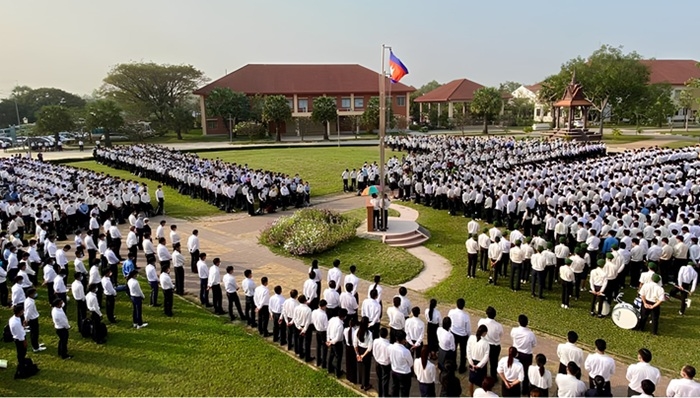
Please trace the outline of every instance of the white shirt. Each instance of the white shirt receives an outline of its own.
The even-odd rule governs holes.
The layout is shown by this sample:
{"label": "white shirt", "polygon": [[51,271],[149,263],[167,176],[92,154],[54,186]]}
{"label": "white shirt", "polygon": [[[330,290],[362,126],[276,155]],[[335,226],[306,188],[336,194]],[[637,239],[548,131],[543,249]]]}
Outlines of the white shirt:
{"label": "white shirt", "polygon": [[337,308],[340,304],[340,296],[336,290],[331,288],[326,288],[323,293],[323,299],[325,299],[327,303],[327,308],[332,309],[333,309]]}
{"label": "white shirt", "polygon": [[357,292],[357,288],[359,283],[359,279],[356,275],[352,274],[349,274],[344,277],[343,288],[347,283],[351,283],[353,286],[353,290],[352,292],[353,294]]}
{"label": "white shirt", "polygon": [[574,344],[567,342],[568,343],[559,344],[557,348],[557,355],[561,364],[568,365],[569,362],[573,362],[577,364],[581,368],[584,362],[583,353],[582,349],[578,347]]}
{"label": "white shirt", "polygon": [[[297,300],[290,297],[289,299],[286,299],[282,307],[282,316],[287,324],[293,323],[294,312],[299,303]],[[337,317],[332,318],[337,320]],[[341,327],[343,326],[341,321]],[[342,329],[341,332],[342,335]]]}
{"label": "white shirt", "polygon": [[643,284],[639,291],[639,295],[644,298],[649,302],[655,303],[659,301],[665,301],[665,293],[664,289],[657,284],[652,281],[647,283]]}
{"label": "white shirt", "polygon": [[326,332],[328,328],[328,317],[326,311],[319,308],[312,311],[311,316],[314,327],[317,332]]}
{"label": "white shirt", "polygon": [[403,330],[405,327],[405,318],[403,314],[397,307],[392,306],[387,309],[387,315],[389,319],[389,326],[394,329],[399,330]]}
{"label": "white shirt", "polygon": [[86,303],[88,310],[94,312],[100,316],[102,316],[102,314],[100,310],[99,303],[97,299],[97,295],[93,292],[89,292],[86,296]]}
{"label": "white shirt", "polygon": [[555,379],[558,389],[557,393],[558,397],[564,397],[568,398],[583,397],[587,389],[586,384],[582,381],[577,379],[575,376],[567,374],[557,374]]}
{"label": "white shirt", "polygon": [[153,264],[149,264],[145,267],[145,271],[148,282],[155,282],[159,280],[157,274],[155,266]]}
{"label": "white shirt", "polygon": [[[344,330],[343,325],[343,321],[337,316],[332,318],[328,321],[327,334],[327,341],[333,344],[343,341],[343,332]],[[376,339],[372,346],[376,346]],[[375,349],[374,352],[376,358],[377,352]],[[292,300],[287,300],[285,303],[290,301]],[[377,340],[382,340],[381,338]]]}
{"label": "white shirt", "polygon": [[317,298],[317,287],[316,282],[312,279],[308,279],[304,282],[303,287],[303,293],[306,297],[307,298],[307,302],[312,302],[310,301],[316,298]]}
{"label": "white shirt", "polygon": [[419,383],[429,384],[436,383],[437,374],[436,367],[432,362],[428,361],[426,362],[426,366],[427,367],[423,368],[421,358],[415,358],[413,365],[414,372]]}
{"label": "white shirt", "polygon": [[207,282],[209,287],[220,285],[221,279],[219,268],[219,266],[215,265],[213,265],[209,268],[208,273],[208,282]]}
{"label": "white shirt", "polygon": [[337,267],[332,267],[334,268],[329,269],[327,275],[327,280],[329,283],[332,279],[336,284],[336,288],[338,288],[342,286],[340,285],[342,276],[343,275],[341,270]]}
{"label": "white shirt", "polygon": [[299,304],[294,310],[293,318],[293,322],[295,326],[299,329],[300,333],[305,333],[312,322],[311,316],[312,310],[305,304]]}
{"label": "white shirt", "polygon": [[452,325],[450,331],[455,334],[461,336],[469,336],[471,329],[470,322],[470,318],[468,314],[462,310],[457,308],[454,308],[449,311],[447,316],[451,319]]}
{"label": "white shirt", "polygon": [[[191,253],[197,250],[199,250],[199,241],[198,236],[194,235],[192,235],[188,238],[187,245],[188,251]],[[171,231],[171,239],[172,241],[173,234]],[[176,243],[173,240],[173,244]]]}
{"label": "white shirt", "polygon": [[[375,360],[378,364],[386,366],[390,364],[389,351],[390,344],[389,340],[381,337],[373,340],[372,354]],[[331,322],[338,317],[334,317],[330,322]],[[331,325],[329,322],[329,332]],[[342,320],[340,324],[342,327]],[[329,334],[329,342],[330,340],[330,336]]]}
{"label": "white shirt", "polygon": [[174,267],[180,267],[184,266],[185,260],[184,256],[178,251],[173,250],[171,257]]}
{"label": "white shirt", "polygon": [[205,279],[209,278],[209,269],[205,261],[201,260],[199,260],[196,265],[197,267],[198,275],[200,279]]}
{"label": "white shirt", "polygon": [[517,349],[519,353],[532,354],[534,348],[537,344],[536,338],[533,332],[529,328],[520,326],[512,329],[511,332],[511,337],[513,341],[513,346]]}
{"label": "white shirt", "polygon": [[66,314],[62,308],[53,307],[51,312],[54,325],[55,329],[69,329],[70,327]]}
{"label": "white shirt", "polygon": [[440,349],[447,351],[456,351],[454,336],[453,334],[441,327],[437,328],[437,334],[439,346]]}
{"label": "white shirt", "polygon": [[225,289],[227,293],[235,293],[239,288],[236,282],[235,277],[231,274],[227,273],[223,278],[223,282]]}
{"label": "white shirt", "polygon": [[258,310],[265,306],[269,306],[269,302],[270,298],[268,286],[264,285],[260,285],[255,288],[254,295],[254,304]]}
{"label": "white shirt", "polygon": [[158,244],[157,249],[157,256],[159,261],[170,261],[172,258],[168,249],[165,245],[161,244]]}
{"label": "white shirt", "polygon": [[128,289],[129,287],[130,296],[135,297],[140,297],[145,298],[145,296],[141,289],[139,284],[137,280],[135,278],[131,278],[127,283]]}
{"label": "white shirt", "polygon": [[116,296],[116,291],[114,288],[110,278],[106,276],[103,276],[101,280],[101,284],[103,288],[104,292],[105,295],[114,296]]}
{"label": "white shirt", "polygon": [[596,353],[589,354],[585,361],[584,366],[590,377],[595,379],[595,376],[602,376],[606,381],[610,381],[611,376],[615,373],[615,363],[614,359],[604,354],[601,354],[596,352]]}
{"label": "white shirt", "polygon": [[488,344],[495,345],[500,345],[503,334],[503,329],[502,325],[498,322],[492,319],[488,318],[483,318],[478,321],[478,326],[484,325],[488,328],[487,334],[483,337],[487,342]]}
{"label": "white shirt", "polygon": [[26,332],[22,324],[21,318],[13,315],[9,320],[8,324],[11,332],[14,339],[21,341],[24,341],[26,336]]}
{"label": "white shirt", "polygon": [[[26,299],[24,291],[21,285],[22,284],[14,284],[11,289],[11,297],[12,305],[15,306],[23,303]],[[61,279],[62,281],[62,278],[58,278],[56,279]]]}
{"label": "white shirt", "polygon": [[33,320],[39,317],[39,314],[36,305],[35,301],[32,297],[28,297],[25,299],[24,306],[24,316],[26,320]]}
{"label": "white shirt", "polygon": [[270,312],[277,314],[281,314],[283,310],[283,306],[285,302],[285,298],[280,294],[274,294],[269,300],[269,308]]}
{"label": "white shirt", "polygon": [[79,280],[75,280],[71,285],[71,292],[75,300],[85,300],[85,295],[83,286],[81,281]]}
{"label": "white shirt", "polygon": [[362,307],[362,315],[369,318],[369,325],[370,327],[374,325],[379,322],[381,315],[381,307],[379,303],[375,300],[370,298],[366,298],[368,299],[363,300]]}
{"label": "white shirt", "polygon": [[339,296],[340,307],[346,309],[349,315],[353,315],[357,312],[358,306],[357,302],[351,293],[344,292]]}
{"label": "white shirt", "polygon": [[489,344],[483,336],[478,342],[476,334],[469,337],[467,342],[466,355],[469,365],[473,365],[473,361],[478,361],[477,367],[482,368],[487,365],[489,358],[489,352],[490,348]]}
{"label": "white shirt", "polygon": [[518,380],[522,383],[524,379],[524,370],[522,365],[518,359],[514,358],[512,364],[510,368],[508,366],[508,357],[504,357],[499,360],[497,368],[498,374],[503,373],[505,377],[508,381],[513,381]]}
{"label": "white shirt", "polygon": [[176,231],[171,230],[169,234],[171,243],[173,245],[180,242],[181,240],[180,236],[179,235]]}
{"label": "white shirt", "polygon": [[547,389],[551,388],[552,384],[552,376],[550,371],[545,369],[544,376],[540,375],[539,368],[537,365],[531,365],[528,370],[528,377],[531,385],[535,386],[541,389]]}
{"label": "white shirt", "polygon": [[491,391],[486,391],[481,388],[477,388],[474,392],[473,397],[477,398],[484,398],[499,397],[497,394]]}
{"label": "white shirt", "polygon": [[700,383],[689,379],[682,378],[680,379],[675,379],[671,380],[667,388],[666,392],[666,396],[671,397],[700,397]]}
{"label": "white shirt", "polygon": [[172,279],[169,274],[165,272],[161,272],[159,279],[161,288],[164,290],[174,289],[174,285],[173,284]]}
{"label": "white shirt", "polygon": [[645,362],[639,362],[634,364],[629,365],[627,370],[626,377],[629,382],[628,387],[633,390],[640,393],[642,392],[641,382],[646,379],[653,381],[654,385],[658,385],[661,375],[658,369]]}
{"label": "white shirt", "polygon": [[388,350],[389,354],[392,371],[401,374],[410,374],[413,363],[413,359],[409,350],[398,342],[393,343],[395,344],[391,344]]}
{"label": "white shirt", "polygon": [[420,318],[416,317],[411,317],[405,321],[405,331],[407,336],[406,339],[408,343],[412,346],[421,346],[425,328],[425,324]]}

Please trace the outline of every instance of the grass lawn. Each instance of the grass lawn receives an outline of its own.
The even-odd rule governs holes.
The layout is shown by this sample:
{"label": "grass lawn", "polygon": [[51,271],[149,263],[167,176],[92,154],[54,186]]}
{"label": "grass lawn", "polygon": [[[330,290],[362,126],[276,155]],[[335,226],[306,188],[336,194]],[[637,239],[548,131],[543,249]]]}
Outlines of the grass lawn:
{"label": "grass lawn", "polygon": [[[166,214],[173,217],[187,219],[223,214],[218,208],[198,199],[192,199],[191,197],[179,194],[176,190],[167,186],[163,186]],[[87,169],[99,172],[129,180],[135,180],[140,182],[144,182],[148,185],[152,200],[155,208],[157,204],[154,193],[159,183],[156,181],[138,177],[126,171],[122,170],[113,169],[107,166],[99,164],[94,161],[79,161],[65,164],[69,166]]]}
{"label": "grass lawn", "polygon": [[[354,264],[358,266],[357,273],[358,277],[371,281],[376,274],[381,274],[383,283],[391,285],[397,285],[412,279],[422,271],[423,262],[409,253],[405,249],[388,246],[377,240],[371,240],[359,237],[355,237],[350,240],[339,245],[334,248],[320,254],[309,256],[294,256],[279,248],[269,248],[274,252],[281,255],[297,258],[308,264],[314,259],[318,259],[321,266],[331,268],[334,259],[341,259],[341,268],[344,273],[348,273],[349,267]],[[351,217],[362,219],[366,210],[361,208],[344,213]],[[390,209],[389,216],[399,216],[397,211]]]}
{"label": "grass lawn", "polygon": [[[315,370],[295,360],[244,327],[241,323],[229,324],[226,318],[215,316],[182,299],[175,297],[174,318],[165,318],[161,308],[144,307],[144,321],[150,325],[141,331],[131,328],[131,304],[122,292],[117,296],[116,315],[120,322],[114,326],[109,326],[108,344],[98,345],[80,335],[75,327],[76,312],[75,303],[69,302],[67,314],[72,326],[68,347],[73,360],[63,361],[57,355],[57,338],[52,325],[45,289],[41,289],[37,301],[40,316],[40,341],[46,344],[47,350],[39,354],[28,353],[41,370],[38,375],[26,380],[13,380],[16,364],[16,353],[13,343],[0,343],[0,358],[8,359],[8,368],[0,373],[0,396],[357,396],[355,392],[342,386],[324,372]],[[4,322],[12,314],[8,308],[1,308],[0,315]],[[143,282],[142,287],[147,295],[149,290]]]}
{"label": "grass lawn", "polygon": [[[199,155],[205,158],[219,158],[225,161],[241,164],[246,164],[255,169],[260,168],[287,173],[291,175],[298,173],[302,179],[308,180],[311,186],[311,196],[320,196],[340,192],[342,188],[341,173],[347,168],[360,168],[365,161],[369,163],[379,160],[379,151],[377,147],[327,147],[323,148],[291,148],[248,150],[232,150],[217,152],[206,152]],[[387,159],[393,154],[389,149],[386,153]]]}
{"label": "grass lawn", "polygon": [[635,142],[649,140],[653,140],[655,136],[645,135],[626,135],[614,136],[608,133],[603,135],[603,141],[607,143],[614,144],[630,143]]}
{"label": "grass lawn", "polygon": [[684,147],[693,146],[698,144],[699,143],[695,141],[683,140],[677,140],[679,141],[674,141],[663,145],[663,147],[665,147],[673,149],[684,148]]}
{"label": "grass lawn", "polygon": [[[467,234],[466,227],[468,220],[461,217],[451,217],[444,212],[405,202],[404,205],[416,208],[420,213],[418,222],[431,232],[431,238],[425,246],[448,259],[453,264],[453,271],[447,279],[426,293],[427,297],[434,297],[443,302],[453,302],[460,297],[464,297],[468,307],[481,313],[490,305],[497,309],[499,320],[514,324],[519,314],[527,314],[532,328],[555,336],[563,341],[569,329],[577,331],[582,344],[592,346],[596,338],[604,338],[607,342],[610,353],[623,358],[631,363],[636,362],[636,353],[639,348],[646,347],[654,353],[654,364],[676,374],[683,365],[700,363],[700,353],[695,349],[678,349],[678,347],[697,347],[700,336],[700,310],[696,307],[691,307],[683,318],[677,315],[679,304],[677,300],[663,305],[660,326],[660,336],[654,336],[649,332],[630,331],[617,328],[610,319],[600,320],[589,316],[590,296],[587,292],[581,292],[580,302],[572,301],[571,310],[560,309],[561,288],[555,284],[553,292],[545,292],[545,301],[530,298],[529,284],[524,287],[525,291],[511,292],[506,281],[499,280],[497,288],[486,284],[487,276],[481,272],[477,272],[477,279],[466,279],[467,258],[464,246]],[[629,289],[624,300],[631,302],[637,294]]]}

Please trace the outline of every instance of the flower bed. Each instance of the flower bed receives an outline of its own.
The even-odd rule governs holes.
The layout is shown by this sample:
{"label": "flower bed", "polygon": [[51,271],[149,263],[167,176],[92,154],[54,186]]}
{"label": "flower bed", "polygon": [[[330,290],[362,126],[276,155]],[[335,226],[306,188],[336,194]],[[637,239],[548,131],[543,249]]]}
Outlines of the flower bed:
{"label": "flower bed", "polygon": [[303,209],[290,216],[280,217],[271,225],[261,232],[259,240],[262,244],[280,248],[291,254],[300,256],[320,253],[334,247],[340,243],[348,240],[356,236],[356,230],[361,221],[328,210],[312,209]]}

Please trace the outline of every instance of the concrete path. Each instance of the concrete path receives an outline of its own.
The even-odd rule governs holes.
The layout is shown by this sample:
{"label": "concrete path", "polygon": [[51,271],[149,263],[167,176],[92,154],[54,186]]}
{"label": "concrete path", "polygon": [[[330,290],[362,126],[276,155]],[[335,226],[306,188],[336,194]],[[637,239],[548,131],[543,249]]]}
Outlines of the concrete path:
{"label": "concrete path", "polygon": [[[227,265],[232,265],[236,268],[234,273],[240,285],[244,269],[251,269],[256,283],[263,276],[268,276],[271,288],[279,284],[283,289],[283,293],[286,297],[290,289],[300,289],[307,277],[308,266],[299,260],[277,255],[257,243],[258,232],[274,221],[278,216],[292,214],[288,211],[276,214],[252,217],[239,213],[208,218],[191,222],[165,217],[169,225],[176,222],[182,238],[185,242],[192,229],[198,229],[200,233],[201,251],[207,252],[209,263],[215,257],[220,257],[222,261],[222,274]],[[348,195],[339,195],[330,197],[319,198],[315,206],[341,211],[350,210],[365,206],[365,198]],[[536,353],[544,353],[548,359],[547,368],[555,374],[558,366],[556,347],[564,340],[536,332],[538,340]],[[430,298],[416,291],[433,281],[422,274],[418,278],[420,282],[405,284],[412,289],[408,296],[414,306],[419,306],[424,312]],[[627,383],[625,377],[627,364],[617,361],[615,374],[612,380],[614,396],[625,396]],[[189,271],[189,255],[185,253],[187,259],[186,268],[186,292],[193,298],[198,297],[199,281],[196,275]],[[511,345],[510,331],[513,323],[508,320],[496,319],[504,323],[503,352]],[[384,286],[383,298],[384,308],[399,289],[395,286]],[[366,298],[371,283],[362,280],[359,287],[360,301]],[[469,310],[473,330],[479,319],[484,316],[483,312]],[[450,303],[439,303],[438,308],[444,316],[454,305]],[[665,376],[657,389],[662,395],[668,383],[669,379]],[[469,385],[465,375],[460,375],[463,391],[467,394]],[[325,289],[326,271],[330,264],[321,264],[323,272],[322,280]],[[435,263],[428,259],[430,251],[419,253],[429,265]],[[151,224],[157,225],[161,217],[152,217]],[[413,383],[412,395],[418,395],[417,384]],[[143,255],[139,252],[139,264],[143,264]],[[371,383],[377,386],[373,370]],[[158,322],[158,318],[145,320],[149,322]],[[251,329],[251,335],[257,336],[257,332]],[[385,315],[382,323],[388,322]],[[403,210],[402,214],[411,214],[407,211]],[[417,248],[419,252],[427,249]],[[500,392],[500,388],[496,387],[496,392]],[[554,395],[555,389],[549,392]],[[178,301],[175,310],[176,317]]]}

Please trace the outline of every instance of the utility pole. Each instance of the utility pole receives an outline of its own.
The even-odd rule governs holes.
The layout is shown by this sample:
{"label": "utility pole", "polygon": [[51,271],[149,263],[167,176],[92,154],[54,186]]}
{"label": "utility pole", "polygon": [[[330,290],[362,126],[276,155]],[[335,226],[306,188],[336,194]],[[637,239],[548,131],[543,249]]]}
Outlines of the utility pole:
{"label": "utility pole", "polygon": [[384,218],[384,197],[383,199],[385,188],[385,152],[386,116],[386,81],[385,58],[385,53],[387,49],[391,50],[391,47],[382,44],[381,53],[381,73],[379,77],[379,143],[380,159],[379,163],[380,171],[380,184],[379,188],[380,212],[380,222],[383,228],[386,224],[386,220]]}

